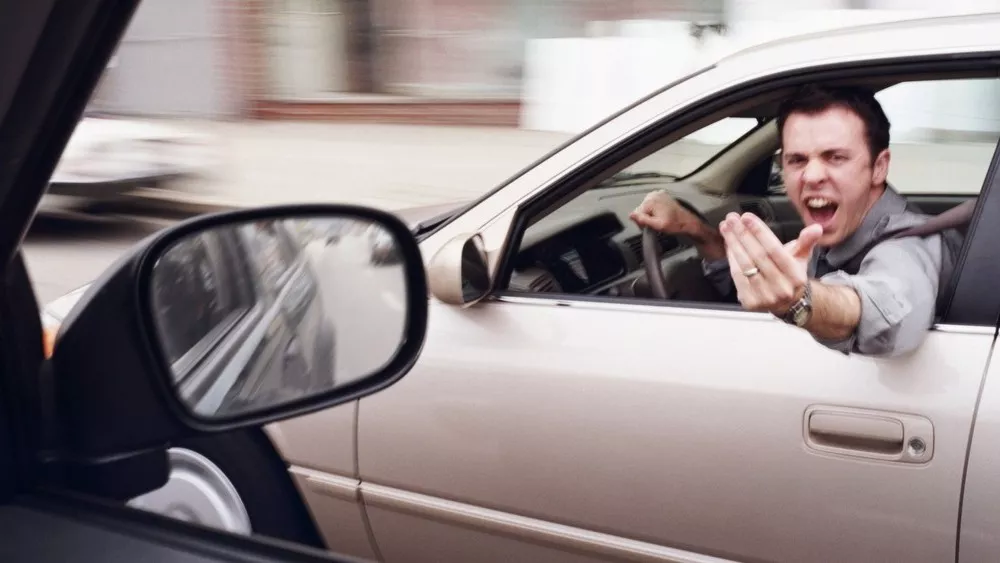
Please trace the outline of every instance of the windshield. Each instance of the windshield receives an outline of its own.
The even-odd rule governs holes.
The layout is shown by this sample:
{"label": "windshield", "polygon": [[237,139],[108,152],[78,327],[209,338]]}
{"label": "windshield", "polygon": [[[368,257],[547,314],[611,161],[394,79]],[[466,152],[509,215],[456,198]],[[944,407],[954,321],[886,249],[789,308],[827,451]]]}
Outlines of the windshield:
{"label": "windshield", "polygon": [[757,118],[743,117],[727,117],[688,135],[674,142],[616,174],[603,183],[602,187],[619,186],[625,184],[632,185],[636,180],[653,179],[677,180],[691,174],[724,152],[734,143],[759,125]]}

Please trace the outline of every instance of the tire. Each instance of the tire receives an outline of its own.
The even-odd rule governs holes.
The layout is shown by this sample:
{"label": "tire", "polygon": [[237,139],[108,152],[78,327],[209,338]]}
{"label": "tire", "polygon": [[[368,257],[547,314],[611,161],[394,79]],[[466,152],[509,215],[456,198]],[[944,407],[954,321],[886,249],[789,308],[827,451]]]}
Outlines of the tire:
{"label": "tire", "polygon": [[[286,466],[263,431],[259,429],[244,429],[181,440],[170,449],[171,463],[171,481],[163,488],[133,500],[128,503],[138,508],[231,531],[240,534],[252,533],[324,549],[326,548],[304,503],[289,474]],[[225,509],[202,514],[210,518],[199,518],[196,513],[206,505],[197,497],[188,502],[176,494],[178,486],[185,487],[185,478],[191,479],[190,467],[213,469],[225,476],[223,480],[212,482],[225,491],[218,499],[235,492],[236,507],[231,503],[224,503]],[[217,513],[229,514],[224,524],[211,517]],[[185,459],[195,465],[185,465]]]}

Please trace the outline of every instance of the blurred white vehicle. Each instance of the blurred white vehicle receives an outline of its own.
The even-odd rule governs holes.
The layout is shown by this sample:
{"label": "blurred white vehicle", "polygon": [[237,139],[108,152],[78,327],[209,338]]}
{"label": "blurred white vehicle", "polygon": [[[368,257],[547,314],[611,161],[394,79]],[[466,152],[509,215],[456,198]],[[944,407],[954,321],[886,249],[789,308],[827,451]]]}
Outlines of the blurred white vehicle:
{"label": "blurred white vehicle", "polygon": [[42,202],[41,211],[103,202],[140,189],[180,189],[184,182],[206,176],[213,166],[214,146],[210,136],[178,126],[140,120],[87,116],[82,119],[70,139],[50,181],[50,186]]}

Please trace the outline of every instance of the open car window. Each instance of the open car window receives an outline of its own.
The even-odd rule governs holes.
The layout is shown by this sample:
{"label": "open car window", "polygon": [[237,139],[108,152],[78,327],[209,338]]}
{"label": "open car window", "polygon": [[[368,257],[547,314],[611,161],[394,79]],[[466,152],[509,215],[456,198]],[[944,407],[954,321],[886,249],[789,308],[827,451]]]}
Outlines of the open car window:
{"label": "open car window", "polygon": [[[756,117],[724,117],[636,161],[605,173],[609,179],[561,203],[537,211],[526,219],[506,290],[532,294],[574,294],[615,298],[652,298],[647,279],[641,231],[629,216],[650,192],[663,189],[681,205],[693,210],[711,225],[716,225],[730,212],[751,212],[761,217],[784,243],[795,238],[803,227],[801,218],[784,193],[773,110]],[[904,81],[880,91],[877,96],[891,122],[889,183],[925,213],[937,214],[980,194],[1000,133],[1000,127],[989,104],[972,102],[995,99],[1000,83],[996,78],[929,79]],[[722,299],[706,282],[703,265],[690,239],[662,233],[656,235],[661,248],[663,270],[675,292],[675,301],[726,308],[733,306],[731,299]],[[675,176],[699,165],[697,173],[683,179]]]}
{"label": "open car window", "polygon": [[[896,84],[878,92],[875,97],[882,105],[890,122],[890,169],[888,181],[899,192],[908,195],[974,196],[980,194],[1000,133],[1000,115],[992,109],[1000,94],[1000,80],[993,78],[914,81]],[[767,192],[772,195],[784,194],[779,151],[775,151]]]}

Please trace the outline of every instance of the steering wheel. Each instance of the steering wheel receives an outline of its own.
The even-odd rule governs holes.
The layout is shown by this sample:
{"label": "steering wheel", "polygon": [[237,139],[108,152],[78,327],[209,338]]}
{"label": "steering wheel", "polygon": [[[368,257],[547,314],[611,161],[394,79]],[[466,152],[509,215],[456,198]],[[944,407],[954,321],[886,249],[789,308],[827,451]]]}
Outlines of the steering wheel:
{"label": "steering wheel", "polygon": [[[647,279],[654,296],[661,299],[669,299],[670,295],[667,288],[666,278],[661,265],[662,249],[658,237],[658,232],[645,226],[642,233],[642,250]],[[691,212],[703,222],[708,223],[707,218],[690,204],[678,198],[677,202]]]}

